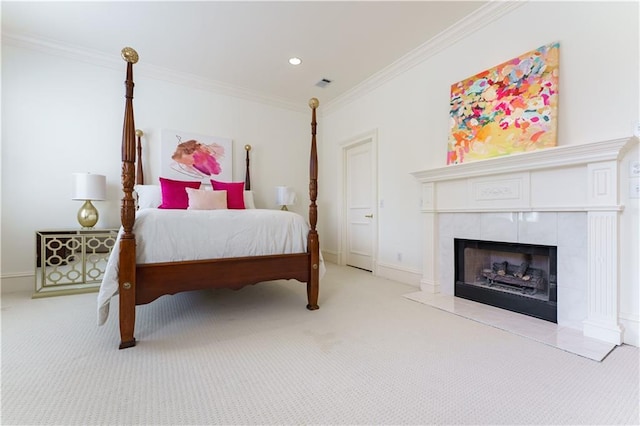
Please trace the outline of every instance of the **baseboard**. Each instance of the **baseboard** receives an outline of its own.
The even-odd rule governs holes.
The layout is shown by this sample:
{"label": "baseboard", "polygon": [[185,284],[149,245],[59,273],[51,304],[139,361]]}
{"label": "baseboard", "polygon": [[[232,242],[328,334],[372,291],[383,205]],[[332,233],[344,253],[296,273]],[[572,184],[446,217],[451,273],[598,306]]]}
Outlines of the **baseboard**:
{"label": "baseboard", "polygon": [[582,322],[583,326],[583,332],[584,336],[592,338],[617,345],[623,344],[623,338],[624,332],[622,327],[614,321],[604,321],[599,319],[587,319]]}
{"label": "baseboard", "polygon": [[402,268],[396,265],[377,263],[377,276],[403,283],[408,284],[417,288],[420,288],[420,282],[422,278],[422,274],[421,271],[411,270],[406,268]]}
{"label": "baseboard", "polygon": [[634,346],[640,347],[640,316],[637,314],[633,314],[621,312],[619,317],[619,321],[624,328],[623,343]]}
{"label": "baseboard", "polygon": [[420,282],[420,289],[425,292],[434,294],[436,293],[440,293],[440,286],[439,282],[435,281],[427,280],[423,278]]}
{"label": "baseboard", "polygon": [[35,275],[32,273],[17,273],[19,274],[4,275],[0,276],[0,293],[2,294],[20,292],[33,292],[35,289]]}
{"label": "baseboard", "polygon": [[339,264],[339,253],[331,250],[322,250],[322,254],[324,261],[336,264]]}

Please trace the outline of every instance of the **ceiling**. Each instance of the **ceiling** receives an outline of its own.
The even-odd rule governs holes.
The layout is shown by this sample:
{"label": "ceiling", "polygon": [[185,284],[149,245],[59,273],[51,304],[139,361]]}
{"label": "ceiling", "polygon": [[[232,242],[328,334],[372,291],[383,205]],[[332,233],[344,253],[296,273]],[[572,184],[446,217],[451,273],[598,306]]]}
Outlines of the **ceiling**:
{"label": "ceiling", "polygon": [[[108,56],[119,56],[122,47],[130,46],[136,49],[143,64],[282,101],[306,105],[308,98],[316,96],[326,103],[350,90],[486,4],[480,1],[314,1],[265,1],[131,2],[125,1],[45,2],[2,1],[2,31],[4,35],[19,36]],[[294,67],[287,62],[292,55],[301,58],[302,64]],[[326,88],[320,88],[315,85],[322,79],[332,80]]]}

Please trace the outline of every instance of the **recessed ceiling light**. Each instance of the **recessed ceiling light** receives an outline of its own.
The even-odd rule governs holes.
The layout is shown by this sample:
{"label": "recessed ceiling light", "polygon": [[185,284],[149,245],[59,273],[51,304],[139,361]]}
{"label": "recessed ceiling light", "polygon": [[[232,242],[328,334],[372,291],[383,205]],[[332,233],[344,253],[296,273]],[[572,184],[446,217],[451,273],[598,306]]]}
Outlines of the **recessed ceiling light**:
{"label": "recessed ceiling light", "polygon": [[298,65],[302,62],[300,58],[296,57],[291,57],[288,62],[292,65]]}

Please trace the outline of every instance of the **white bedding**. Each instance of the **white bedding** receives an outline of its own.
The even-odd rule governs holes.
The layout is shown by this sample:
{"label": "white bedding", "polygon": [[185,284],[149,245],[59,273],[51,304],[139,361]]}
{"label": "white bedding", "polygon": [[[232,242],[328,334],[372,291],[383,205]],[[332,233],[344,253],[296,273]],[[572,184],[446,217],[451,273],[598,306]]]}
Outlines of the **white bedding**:
{"label": "white bedding", "polygon": [[[137,264],[178,261],[277,254],[303,253],[307,251],[307,236],[309,227],[305,219],[299,214],[286,211],[258,209],[236,210],[167,210],[150,208],[137,211],[133,232],[136,236]],[[98,325],[103,325],[108,317],[110,300],[118,291],[119,234],[108,261],[98,296]],[[325,268],[321,258],[320,274],[323,275]]]}

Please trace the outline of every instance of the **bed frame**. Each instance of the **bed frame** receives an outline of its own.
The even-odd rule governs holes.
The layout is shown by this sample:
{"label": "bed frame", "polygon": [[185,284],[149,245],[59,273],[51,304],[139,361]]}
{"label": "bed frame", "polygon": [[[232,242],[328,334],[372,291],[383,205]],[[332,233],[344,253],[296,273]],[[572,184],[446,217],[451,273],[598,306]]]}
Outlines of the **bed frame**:
{"label": "bed frame", "polygon": [[[136,242],[133,230],[136,209],[133,194],[134,182],[142,183],[140,173],[136,182],[136,135],[133,110],[133,66],[138,60],[138,54],[134,49],[126,47],[122,51],[122,57],[127,62],[125,83],[126,93],[122,145],[122,186],[124,194],[121,205],[121,221],[123,229],[120,242],[119,261],[119,319],[121,340],[120,349],[135,346],[136,340],[134,336],[136,305],[146,304],[162,296],[187,291],[211,288],[225,288],[238,289],[250,284],[281,279],[293,279],[307,284],[307,310],[318,310],[319,274],[320,255],[318,235],[316,230],[317,218],[317,185],[316,112],[319,102],[313,97],[309,102],[312,111],[309,197],[309,228],[306,253],[260,256],[146,264],[136,264]],[[141,171],[141,161],[137,164]]]}

